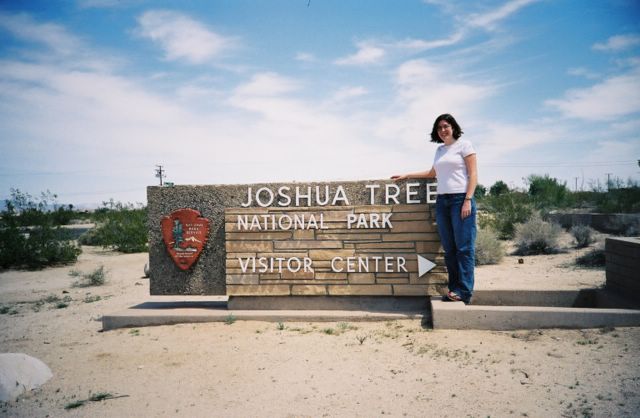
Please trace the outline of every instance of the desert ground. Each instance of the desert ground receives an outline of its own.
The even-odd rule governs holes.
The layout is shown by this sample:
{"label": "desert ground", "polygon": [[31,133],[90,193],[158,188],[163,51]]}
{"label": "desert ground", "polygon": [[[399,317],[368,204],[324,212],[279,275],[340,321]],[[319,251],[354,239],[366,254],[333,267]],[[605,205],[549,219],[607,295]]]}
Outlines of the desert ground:
{"label": "desert ground", "polygon": [[[394,416],[455,417],[635,417],[640,409],[640,328],[594,329],[551,329],[505,332],[433,330],[418,320],[340,323],[293,323],[247,322],[192,324],[101,331],[101,316],[150,300],[148,279],[142,277],[147,254],[124,255],[93,247],[85,247],[77,264],[38,271],[4,271],[0,275],[0,352],[25,353],[46,362],[55,376],[40,388],[22,395],[17,401],[0,403],[0,416],[21,417],[207,417]],[[571,289],[603,286],[605,270],[577,268],[572,261],[585,250],[572,250],[551,256],[508,256],[498,265],[478,267],[476,288]],[[70,270],[89,272],[102,264],[108,270],[107,283],[96,287],[74,287]],[[102,394],[108,399],[87,402],[75,408],[65,410],[78,401]]]}

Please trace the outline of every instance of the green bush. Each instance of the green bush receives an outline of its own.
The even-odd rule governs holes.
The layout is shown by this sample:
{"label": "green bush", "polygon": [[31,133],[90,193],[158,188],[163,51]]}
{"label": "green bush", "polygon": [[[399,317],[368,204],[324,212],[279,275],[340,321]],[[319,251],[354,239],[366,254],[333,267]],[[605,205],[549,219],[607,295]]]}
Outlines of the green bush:
{"label": "green bush", "polygon": [[43,193],[39,200],[16,189],[11,189],[11,198],[6,201],[6,206],[0,215],[0,268],[17,268],[40,269],[50,265],[74,263],[82,250],[70,239],[69,232],[54,224],[54,218],[46,212],[51,192]]}
{"label": "green bush", "polygon": [[500,180],[498,180],[490,187],[489,192],[490,196],[499,196],[501,195],[509,192],[509,189],[506,183]]}
{"label": "green bush", "polygon": [[127,253],[144,252],[148,250],[147,239],[147,221],[146,208],[142,207],[136,207],[132,204],[123,204],[119,202],[116,203],[112,202],[102,204],[106,210],[102,210],[97,217],[99,223],[96,229],[94,242],[106,248],[111,248],[121,252]]}
{"label": "green bush", "polygon": [[570,232],[573,236],[576,242],[576,248],[583,248],[588,246],[595,241],[594,234],[595,234],[595,230],[589,226],[585,225],[574,225],[570,230]]}
{"label": "green bush", "polygon": [[596,208],[599,212],[608,213],[635,213],[640,212],[640,187],[638,186],[624,188],[612,189],[605,193],[599,193],[596,198]]}
{"label": "green bush", "polygon": [[81,234],[78,238],[78,242],[80,245],[93,246],[97,246],[101,245],[101,244],[98,238],[98,228],[92,228]]}
{"label": "green bush", "polygon": [[484,197],[487,193],[487,189],[481,184],[477,184],[474,194],[474,196],[476,199],[477,200],[484,198]]}
{"label": "green bush", "polygon": [[555,178],[551,178],[547,173],[543,176],[532,174],[526,180],[529,186],[529,195],[531,196],[533,204],[539,209],[545,209],[562,207],[566,207],[569,202],[569,196],[570,192],[566,186],[566,183],[561,183]]}
{"label": "green bush", "polygon": [[516,224],[525,222],[531,215],[532,209],[527,195],[520,192],[508,192],[496,196],[490,195],[484,199],[481,208],[488,215],[480,217],[480,226],[482,229],[491,228],[495,230],[500,239],[511,239],[514,237]]}
{"label": "green bush", "polygon": [[581,266],[588,267],[603,267],[606,265],[605,254],[605,250],[601,246],[592,249],[583,255],[576,259],[576,264]]}
{"label": "green bush", "polygon": [[558,240],[562,229],[559,225],[544,221],[537,212],[532,215],[531,219],[524,223],[516,225],[515,242],[517,248],[516,253],[519,255],[526,255],[549,254],[557,253],[559,250]]}
{"label": "green bush", "polygon": [[485,229],[479,228],[475,244],[475,264],[477,265],[498,264],[502,259],[505,252],[502,242],[499,241],[495,232],[489,229]]}

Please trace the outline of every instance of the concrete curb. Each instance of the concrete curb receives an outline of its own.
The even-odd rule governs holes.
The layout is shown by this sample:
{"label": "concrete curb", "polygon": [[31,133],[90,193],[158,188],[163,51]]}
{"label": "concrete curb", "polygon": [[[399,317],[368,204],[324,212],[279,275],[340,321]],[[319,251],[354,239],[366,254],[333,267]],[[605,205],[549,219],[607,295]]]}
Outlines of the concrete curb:
{"label": "concrete curb", "polygon": [[506,330],[552,328],[586,328],[636,326],[640,326],[640,310],[558,307],[526,306],[497,306],[465,305],[461,302],[445,302],[436,296],[431,299],[433,329],[464,329],[487,330]]}
{"label": "concrete curb", "polygon": [[157,297],[120,312],[103,316],[102,321],[104,331],[120,328],[210,322],[225,322],[231,319],[273,322],[332,322],[383,321],[409,319],[432,322],[434,329],[456,329],[503,330],[553,328],[584,328],[640,326],[640,310],[638,305],[621,295],[601,289],[583,289],[579,290],[478,290],[475,294],[471,305],[465,305],[461,302],[443,302],[441,297],[432,297],[426,309],[416,309],[416,304],[381,304],[379,300],[341,301],[330,309],[320,309],[321,304],[308,303],[283,306],[289,309],[275,309],[279,305],[273,300],[253,305],[260,309],[249,309],[250,303],[238,304],[244,309],[230,309],[228,297]]}
{"label": "concrete curb", "polygon": [[226,308],[196,307],[192,303],[190,308],[165,306],[161,309],[132,308],[116,313],[102,316],[103,331],[121,328],[169,325],[184,323],[225,322],[231,319],[249,321],[282,322],[346,322],[369,321],[382,321],[408,319],[417,319],[422,320],[425,312],[374,312],[360,311],[294,310],[227,310]]}

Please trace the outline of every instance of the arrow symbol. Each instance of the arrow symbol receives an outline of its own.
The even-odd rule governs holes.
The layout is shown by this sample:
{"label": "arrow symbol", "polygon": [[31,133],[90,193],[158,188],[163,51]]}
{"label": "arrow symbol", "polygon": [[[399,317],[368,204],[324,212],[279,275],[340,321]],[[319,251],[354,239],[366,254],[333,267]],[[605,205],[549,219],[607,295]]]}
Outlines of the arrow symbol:
{"label": "arrow symbol", "polygon": [[436,266],[436,264],[425,258],[419,255],[417,255],[418,262],[419,278],[428,272]]}

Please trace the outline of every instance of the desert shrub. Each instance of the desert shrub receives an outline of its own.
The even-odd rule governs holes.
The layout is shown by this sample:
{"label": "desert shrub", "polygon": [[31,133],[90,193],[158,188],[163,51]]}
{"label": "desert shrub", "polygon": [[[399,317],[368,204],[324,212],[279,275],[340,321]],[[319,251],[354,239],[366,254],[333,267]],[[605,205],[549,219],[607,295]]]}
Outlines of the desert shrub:
{"label": "desert shrub", "polygon": [[87,273],[83,273],[76,270],[71,270],[69,273],[70,276],[75,277],[80,277],[80,280],[73,283],[73,287],[80,287],[101,286],[105,284],[107,276],[107,272],[104,267],[104,265],[100,265],[100,266],[92,271]]}
{"label": "desert shrub", "polygon": [[603,247],[599,246],[594,248],[576,259],[576,264],[581,266],[588,267],[604,267],[606,263],[605,256],[605,251]]}
{"label": "desert shrub", "polygon": [[551,254],[558,252],[559,248],[558,240],[562,229],[559,225],[545,221],[540,216],[536,211],[527,222],[516,225],[515,238],[515,242],[517,249],[516,253],[520,255]]}
{"label": "desert shrub", "polygon": [[49,213],[53,223],[57,225],[66,225],[70,224],[72,220],[76,218],[76,213],[73,209],[73,205],[70,204],[66,206],[61,206],[54,210]]}
{"label": "desert shrub", "polygon": [[501,195],[509,192],[509,189],[506,183],[500,180],[498,180],[491,186],[489,190],[489,194],[492,196],[499,196]]}
{"label": "desert shrub", "polygon": [[624,233],[624,236],[631,237],[635,237],[640,236],[640,222],[636,221],[626,226]]}
{"label": "desert shrub", "polygon": [[518,192],[510,192],[494,196],[489,196],[484,199],[482,207],[483,211],[488,215],[480,217],[480,227],[484,229],[491,228],[495,230],[500,239],[511,239],[514,237],[516,224],[525,222],[530,216],[533,211],[526,194]]}
{"label": "desert shrub", "polygon": [[5,209],[0,213],[0,268],[7,268],[14,267],[19,268],[40,269],[50,265],[74,263],[82,250],[71,240],[68,232],[53,223],[53,218],[46,213],[48,195],[44,193],[40,200],[36,199],[16,189],[11,189],[11,198],[6,201]]}
{"label": "desert shrub", "polygon": [[502,242],[499,241],[495,232],[490,229],[484,229],[480,228],[476,237],[475,250],[475,264],[479,265],[496,264],[500,262],[504,255],[505,251]]}
{"label": "desert shrub", "polygon": [[574,225],[570,230],[570,232],[573,236],[575,240],[577,248],[583,248],[588,246],[595,241],[594,234],[595,230],[589,226],[580,224],[578,225]]}
{"label": "desert shrub", "polygon": [[106,209],[102,211],[97,219],[99,223],[96,229],[93,242],[106,248],[111,248],[124,253],[144,252],[148,250],[147,243],[147,222],[146,208],[142,207],[137,207],[132,204],[126,204],[110,202],[103,204]]}
{"label": "desert shrub", "polygon": [[98,228],[92,228],[81,234],[78,238],[78,243],[82,245],[93,246],[97,246],[101,245],[101,244],[98,238]]}
{"label": "desert shrub", "polygon": [[599,212],[608,213],[635,213],[640,212],[640,186],[635,186],[624,188],[612,189],[605,193],[599,193],[596,197],[596,208]]}
{"label": "desert shrub", "polygon": [[569,195],[570,193],[565,183],[560,183],[556,178],[552,178],[548,175],[541,176],[533,174],[527,177],[526,182],[529,186],[529,190],[528,192],[532,199],[533,204],[540,209],[544,209],[562,207],[566,207],[569,201]]}

